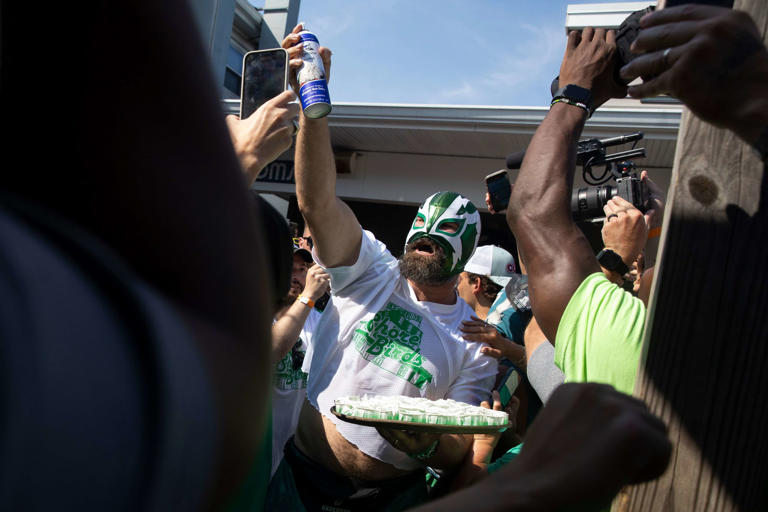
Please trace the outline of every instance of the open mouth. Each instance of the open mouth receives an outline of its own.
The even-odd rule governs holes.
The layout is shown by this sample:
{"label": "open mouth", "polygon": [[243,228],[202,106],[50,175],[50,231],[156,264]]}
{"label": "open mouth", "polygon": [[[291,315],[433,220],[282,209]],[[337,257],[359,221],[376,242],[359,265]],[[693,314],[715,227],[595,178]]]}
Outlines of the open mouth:
{"label": "open mouth", "polygon": [[432,255],[437,252],[437,248],[434,243],[430,239],[423,238],[413,242],[411,249],[414,252],[421,254],[428,255]]}

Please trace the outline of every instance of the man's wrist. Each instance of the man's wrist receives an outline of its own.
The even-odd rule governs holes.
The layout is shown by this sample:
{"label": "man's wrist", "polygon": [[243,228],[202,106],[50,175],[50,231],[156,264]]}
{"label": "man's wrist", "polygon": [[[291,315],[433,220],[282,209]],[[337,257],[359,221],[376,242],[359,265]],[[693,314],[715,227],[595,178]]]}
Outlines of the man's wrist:
{"label": "man's wrist", "polygon": [[634,262],[635,258],[627,255],[625,251],[612,247],[609,245],[605,245],[603,251],[610,251],[614,253],[621,258],[621,262],[628,267],[631,267],[632,263]]}
{"label": "man's wrist", "polygon": [[564,117],[567,121],[565,122],[571,122],[582,128],[588,117],[587,112],[583,109],[574,107],[563,102],[554,103],[550,108],[550,112],[560,117]]}
{"label": "man's wrist", "polygon": [[439,436],[433,443],[421,452],[413,454],[408,454],[408,456],[412,458],[421,462],[425,462],[435,456],[438,450],[440,442]]}
{"label": "man's wrist", "polygon": [[326,125],[327,127],[328,122],[328,118],[327,116],[319,118],[310,118],[305,115],[301,111],[300,118],[300,126],[319,126]]}
{"label": "man's wrist", "polygon": [[583,109],[590,117],[593,111],[593,101],[591,89],[572,83],[566,83],[568,84],[554,92],[550,107],[558,103],[565,103]]}
{"label": "man's wrist", "polygon": [[315,303],[315,301],[308,296],[302,293],[297,297],[296,302],[300,303],[306,306],[310,309],[314,307]]}
{"label": "man's wrist", "polygon": [[[597,254],[597,258],[601,265],[608,269],[617,271],[620,274],[626,273],[630,268],[636,257],[634,258],[625,254],[630,251],[624,251],[615,248],[610,245],[605,245],[603,249]],[[611,253],[619,259],[617,259],[606,253]]]}
{"label": "man's wrist", "polygon": [[608,280],[617,285],[622,286],[624,283],[624,276],[615,271],[607,268],[603,266],[601,266],[602,271]]}

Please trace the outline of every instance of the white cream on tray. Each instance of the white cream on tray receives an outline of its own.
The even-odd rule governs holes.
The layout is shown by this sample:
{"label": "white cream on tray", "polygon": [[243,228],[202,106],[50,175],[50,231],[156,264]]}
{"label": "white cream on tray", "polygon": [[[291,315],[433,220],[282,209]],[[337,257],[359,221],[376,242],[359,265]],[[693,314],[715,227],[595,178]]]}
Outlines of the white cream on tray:
{"label": "white cream on tray", "polygon": [[438,425],[475,426],[500,426],[508,424],[508,416],[506,412],[487,409],[448,399],[431,400],[419,397],[395,396],[366,395],[362,396],[350,396],[339,398],[334,401],[336,413],[361,419],[369,419],[390,420]]}

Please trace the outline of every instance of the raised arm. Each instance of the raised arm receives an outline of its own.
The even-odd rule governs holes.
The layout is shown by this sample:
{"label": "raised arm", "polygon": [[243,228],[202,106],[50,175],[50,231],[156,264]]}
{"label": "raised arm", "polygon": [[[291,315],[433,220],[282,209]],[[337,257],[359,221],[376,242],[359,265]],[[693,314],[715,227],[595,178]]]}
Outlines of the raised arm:
{"label": "raised arm", "polygon": [[[601,271],[589,244],[574,222],[569,207],[575,167],[576,145],[587,117],[586,111],[582,108],[564,103],[556,103],[537,130],[527,151],[507,209],[507,220],[516,238],[520,252],[527,264],[532,308],[542,330],[548,338],[554,341],[561,316],[573,293],[587,275]],[[602,29],[594,30],[588,26],[581,35],[577,32],[570,33],[560,73],[561,86],[572,84],[591,90],[594,105],[598,106],[612,96],[622,96],[623,90],[612,80],[615,35]]]}
{"label": "raised arm", "polygon": [[[349,266],[357,260],[361,243],[362,233],[358,222],[352,210],[336,196],[336,171],[327,118],[310,119],[302,114],[300,118],[300,129],[297,137],[295,155],[295,170],[296,190],[299,207],[312,233],[316,254],[325,267]],[[302,25],[298,25],[283,41],[283,47],[288,49],[292,69],[301,64],[301,54],[302,50],[297,33],[302,30]],[[328,80],[331,63],[331,51],[321,46],[320,51]]]}
{"label": "raised arm", "polygon": [[[296,300],[281,312],[280,317],[272,326],[272,363],[278,362],[288,353],[299,338],[305,323],[314,306]],[[330,276],[319,265],[314,265],[307,272],[306,284],[301,294],[314,302],[321,298],[328,289]]]}

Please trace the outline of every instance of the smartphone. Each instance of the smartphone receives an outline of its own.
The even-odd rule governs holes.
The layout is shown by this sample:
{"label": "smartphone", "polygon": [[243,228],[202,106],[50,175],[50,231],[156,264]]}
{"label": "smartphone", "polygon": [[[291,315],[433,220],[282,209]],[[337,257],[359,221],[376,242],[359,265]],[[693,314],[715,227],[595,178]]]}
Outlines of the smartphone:
{"label": "smartphone", "polygon": [[240,118],[245,119],[258,109],[262,104],[286,90],[288,86],[288,52],[282,48],[275,49],[252,51],[245,54],[243,60]]}
{"label": "smartphone", "polygon": [[511,187],[507,171],[505,170],[500,170],[485,177],[486,184],[490,197],[493,210],[497,213],[501,213],[506,210],[510,199]]}
{"label": "smartphone", "polygon": [[502,408],[506,408],[511,398],[515,392],[520,382],[520,377],[517,370],[514,368],[510,368],[504,377],[498,389],[500,396]]}
{"label": "smartphone", "polygon": [[331,297],[330,293],[326,292],[325,294],[315,301],[315,309],[319,311],[319,312],[323,312],[327,306],[328,303]]}

